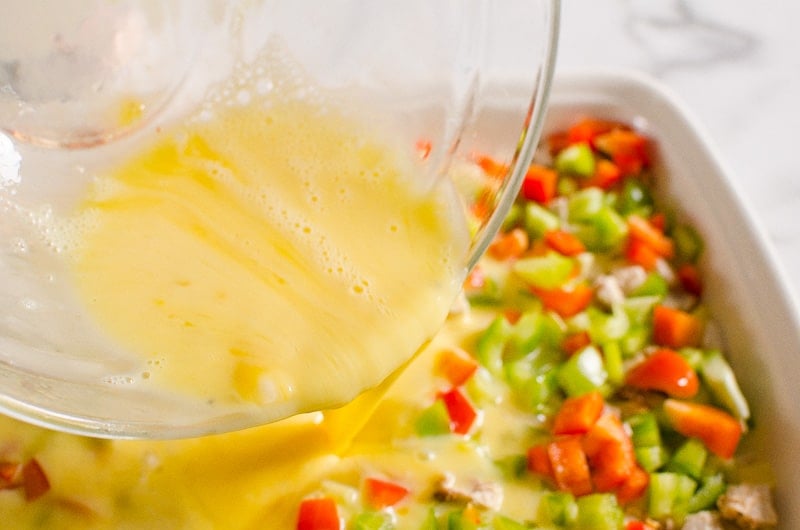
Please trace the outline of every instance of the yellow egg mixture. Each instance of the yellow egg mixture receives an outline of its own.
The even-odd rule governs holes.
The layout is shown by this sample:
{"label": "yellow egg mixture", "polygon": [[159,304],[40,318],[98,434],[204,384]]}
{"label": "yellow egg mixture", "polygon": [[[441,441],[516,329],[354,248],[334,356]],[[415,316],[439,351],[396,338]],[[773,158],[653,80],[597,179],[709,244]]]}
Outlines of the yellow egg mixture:
{"label": "yellow egg mixture", "polygon": [[[434,486],[445,473],[455,473],[455,479],[501,481],[501,473],[483,451],[492,446],[495,458],[503,458],[502,447],[514,447],[529,434],[530,425],[526,415],[506,406],[486,406],[481,421],[488,438],[480,445],[452,436],[423,440],[414,433],[414,419],[446,383],[436,377],[435,363],[441,349],[466,343],[490,319],[475,313],[469,316],[452,317],[437,336],[392,383],[378,403],[366,395],[340,409],[326,413],[310,413],[254,429],[195,439],[171,441],[113,441],[91,439],[53,432],[0,417],[1,459],[21,461],[33,455],[46,471],[52,488],[46,495],[29,503],[19,490],[0,491],[1,527],[60,529],[294,529],[299,503],[306,495],[333,495],[346,505],[351,490],[357,492],[365,477],[384,477],[407,485],[415,497],[401,507],[407,522],[422,524]],[[533,517],[537,502],[528,484],[504,481],[503,512],[521,519]]]}
{"label": "yellow egg mixture", "polygon": [[258,406],[257,417],[270,419],[344,403],[386,377],[438,330],[459,287],[468,240],[451,190],[370,137],[350,119],[314,103],[277,99],[245,105],[218,105],[211,116],[158,136],[156,143],[94,183],[78,214],[89,220],[72,257],[78,293],[105,332],[147,362],[135,383],[179,391],[205,404]]}
{"label": "yellow egg mixture", "polygon": [[[142,364],[132,384],[197,400],[198,406],[242,407],[263,420],[340,405],[379,383],[412,356],[440,327],[460,286],[469,238],[461,208],[448,182],[425,173],[350,117],[316,101],[264,96],[242,105],[223,102],[178,127],[159,130],[147,146],[93,181],[74,215],[76,231],[67,256],[78,296],[99,329]],[[0,528],[183,528],[293,528],[299,499],[320,485],[320,477],[357,472],[352,460],[344,457],[353,439],[376,406],[388,382],[341,409],[327,414],[313,412],[247,431],[183,441],[103,441],[56,433],[0,416],[0,462],[23,462],[35,457],[47,474],[51,489],[42,498],[27,501],[21,489],[0,489]],[[377,431],[389,435],[399,423],[382,415]],[[419,381],[410,381],[410,395],[417,394]]]}

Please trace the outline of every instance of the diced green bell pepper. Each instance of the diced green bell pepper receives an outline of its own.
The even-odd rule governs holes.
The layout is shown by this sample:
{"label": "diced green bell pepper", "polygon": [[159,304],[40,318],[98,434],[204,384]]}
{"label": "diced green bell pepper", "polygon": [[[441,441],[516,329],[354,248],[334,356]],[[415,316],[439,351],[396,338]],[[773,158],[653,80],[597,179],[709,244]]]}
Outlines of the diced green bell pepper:
{"label": "diced green bell pepper", "polygon": [[650,517],[659,520],[670,518],[680,523],[688,512],[688,506],[696,487],[696,482],[686,475],[670,472],[650,473],[648,505],[648,513]]}
{"label": "diced green bell pepper", "polygon": [[522,404],[530,409],[539,412],[545,412],[551,404],[558,388],[557,371],[546,371],[530,379],[515,393]]}
{"label": "diced green bell pepper", "polygon": [[676,449],[667,465],[668,470],[685,474],[696,479],[700,478],[708,456],[708,452],[703,443],[699,440],[695,438],[690,438]]}
{"label": "diced green bell pepper", "polygon": [[543,331],[543,316],[541,311],[525,311],[520,317],[510,328],[508,334],[504,354],[504,360],[514,360],[529,353],[538,347]]}
{"label": "diced green bell pepper", "polygon": [[577,499],[578,509],[578,516],[574,528],[577,530],[622,530],[624,522],[624,514],[616,499],[615,495],[606,493],[596,493],[583,496]]}
{"label": "diced green bell pepper", "polygon": [[628,331],[630,327],[630,322],[626,312],[622,308],[614,307],[610,314],[603,311],[595,307],[591,307],[587,309],[587,313],[590,323],[588,330],[593,343],[604,343],[614,341],[622,338]]}
{"label": "diced green bell pepper", "polygon": [[634,296],[627,298],[621,305],[632,323],[639,325],[646,323],[650,320],[654,306],[660,302],[663,298],[662,296],[649,296]]}
{"label": "diced green bell pepper", "polygon": [[629,178],[624,181],[621,192],[618,197],[617,210],[624,215],[628,215],[634,213],[649,217],[653,208],[654,202],[649,190],[641,181],[635,178]]}
{"label": "diced green bell pepper", "polygon": [[624,337],[621,338],[619,342],[623,355],[626,358],[633,356],[639,352],[648,344],[650,336],[650,327],[645,325],[632,325]]}
{"label": "diced green bell pepper", "polygon": [[494,461],[495,466],[502,472],[505,477],[512,479],[518,479],[524,477],[527,472],[527,457],[524,455],[511,455]]}
{"label": "diced green bell pepper", "polygon": [[694,263],[698,260],[703,250],[703,241],[697,232],[692,226],[685,224],[678,224],[671,232],[671,236],[674,242],[675,248],[675,253],[679,261]]}
{"label": "diced green bell pepper", "polygon": [[479,530],[479,525],[466,516],[463,509],[459,509],[450,512],[447,517],[447,530]]}
{"label": "diced green bell pepper", "polygon": [[695,493],[689,501],[687,507],[689,513],[694,513],[714,507],[718,498],[725,492],[727,485],[725,480],[722,474],[717,474],[704,478],[700,487]]}
{"label": "diced green bell pepper", "polygon": [[750,419],[750,412],[748,403],[740,388],[736,377],[730,365],[719,350],[712,350],[705,353],[699,367],[701,377],[708,387],[716,400],[738,418],[744,420]]}
{"label": "diced green bell pepper", "polygon": [[524,214],[524,210],[522,204],[514,203],[510,208],[501,226],[501,231],[506,232],[518,226],[523,222]]}
{"label": "diced green bell pepper", "polygon": [[652,445],[654,446],[635,447],[634,451],[637,461],[646,472],[654,472],[658,470],[668,462],[669,456],[667,451],[662,445]]}
{"label": "diced green bell pepper", "polygon": [[578,517],[578,505],[573,495],[566,492],[550,492],[542,495],[538,508],[538,518],[540,523],[545,526],[555,525],[563,527],[567,527],[573,525],[576,521]]}
{"label": "diced green bell pepper", "polygon": [[545,232],[558,229],[560,225],[560,220],[555,214],[542,206],[534,202],[529,202],[525,205],[524,216],[524,225],[526,230],[533,239],[542,237]]}
{"label": "diced green bell pepper", "polygon": [[422,411],[418,417],[415,424],[415,429],[418,436],[434,436],[446,434],[450,432],[450,420],[447,408],[443,401],[437,399],[434,403]]}
{"label": "diced green bell pepper", "polygon": [[669,291],[669,286],[666,280],[659,274],[655,272],[652,272],[647,275],[644,282],[631,292],[631,297],[651,296],[664,297]]}
{"label": "diced green bell pepper", "polygon": [[554,161],[554,165],[556,169],[560,174],[573,175],[584,177],[591,177],[595,172],[595,156],[590,146],[584,142],[580,142],[569,146],[559,152]]}
{"label": "diced green bell pepper", "polygon": [[433,507],[430,507],[427,512],[426,516],[419,530],[440,530],[440,526]]}
{"label": "diced green bell pepper", "polygon": [[624,381],[623,355],[618,342],[614,341],[609,341],[602,345],[603,354],[605,366],[608,376],[608,381],[611,385],[620,386]]}
{"label": "diced green bell pepper", "polygon": [[562,286],[571,277],[576,265],[575,261],[571,258],[562,255],[556,252],[548,252],[547,255],[523,258],[516,261],[512,267],[513,272],[531,286],[544,289],[551,289]]}
{"label": "diced green bell pepper", "polygon": [[529,526],[502,515],[497,515],[492,519],[491,526],[491,530],[528,530],[531,528]]}
{"label": "diced green bell pepper", "polygon": [[594,346],[589,345],[573,355],[559,367],[557,374],[558,383],[568,396],[575,396],[599,389],[606,383],[608,376],[601,353]]}
{"label": "diced green bell pepper", "polygon": [[504,361],[503,357],[506,343],[510,334],[512,326],[504,316],[500,315],[494,319],[491,323],[478,338],[476,344],[476,357],[480,364],[484,366],[492,374],[498,376],[502,374]]}
{"label": "diced green bell pepper", "polygon": [[662,446],[661,435],[657,419],[654,413],[650,412],[641,412],[628,418],[626,421],[631,428],[632,433],[631,438],[635,447],[641,447]]}
{"label": "diced green bell pepper", "polygon": [[394,530],[395,527],[388,513],[370,511],[357,514],[352,520],[349,527],[352,530]]}
{"label": "diced green bell pepper", "polygon": [[591,221],[605,205],[603,191],[598,188],[590,187],[577,192],[570,197],[568,201],[568,219],[572,222],[578,222]]}

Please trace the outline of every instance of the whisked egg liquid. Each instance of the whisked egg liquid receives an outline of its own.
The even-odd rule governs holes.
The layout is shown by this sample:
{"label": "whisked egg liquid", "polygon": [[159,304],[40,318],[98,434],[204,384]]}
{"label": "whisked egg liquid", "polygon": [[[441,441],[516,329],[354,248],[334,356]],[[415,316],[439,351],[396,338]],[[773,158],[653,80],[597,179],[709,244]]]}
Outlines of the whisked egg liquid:
{"label": "whisked egg liquid", "polygon": [[185,396],[206,406],[257,408],[263,420],[342,404],[386,378],[438,330],[460,285],[469,238],[455,194],[446,181],[425,173],[398,148],[356,117],[308,91],[284,90],[272,79],[251,77],[218,91],[190,120],[155,132],[152,141],[95,179],[61,232],[75,293],[89,316],[117,346],[141,363],[126,376],[126,384]]}

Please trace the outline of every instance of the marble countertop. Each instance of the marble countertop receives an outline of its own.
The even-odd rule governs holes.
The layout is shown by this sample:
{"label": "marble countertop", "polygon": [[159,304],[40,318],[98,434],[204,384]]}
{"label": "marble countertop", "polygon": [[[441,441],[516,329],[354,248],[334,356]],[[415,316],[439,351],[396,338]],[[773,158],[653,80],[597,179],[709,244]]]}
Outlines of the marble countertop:
{"label": "marble countertop", "polygon": [[800,301],[800,150],[796,145],[800,115],[800,36],[795,24],[800,18],[800,3],[783,0],[771,0],[757,4],[720,0],[562,0],[562,17],[557,72],[561,70],[616,68],[632,69],[652,76],[678,96],[710,136],[715,149],[731,172],[733,184],[764,231],[793,290],[795,301]]}

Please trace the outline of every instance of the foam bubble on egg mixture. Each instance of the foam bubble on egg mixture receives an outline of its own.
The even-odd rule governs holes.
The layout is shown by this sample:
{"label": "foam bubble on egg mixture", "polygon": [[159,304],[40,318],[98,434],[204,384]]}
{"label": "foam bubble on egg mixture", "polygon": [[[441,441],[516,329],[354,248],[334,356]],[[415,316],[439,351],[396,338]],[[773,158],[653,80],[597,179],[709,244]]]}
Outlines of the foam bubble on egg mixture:
{"label": "foam bubble on egg mixture", "polygon": [[464,276],[462,261],[470,241],[459,207],[445,181],[432,187],[429,175],[421,175],[386,134],[371,125],[373,120],[307,81],[300,69],[272,49],[252,64],[239,66],[228,82],[214,89],[191,117],[172,127],[162,127],[149,144],[95,180],[59,238],[70,257],[73,282],[89,315],[118,345],[143,360],[145,376],[124,383],[177,393],[217,407],[254,407],[263,419],[345,403],[401,366],[440,326]]}

